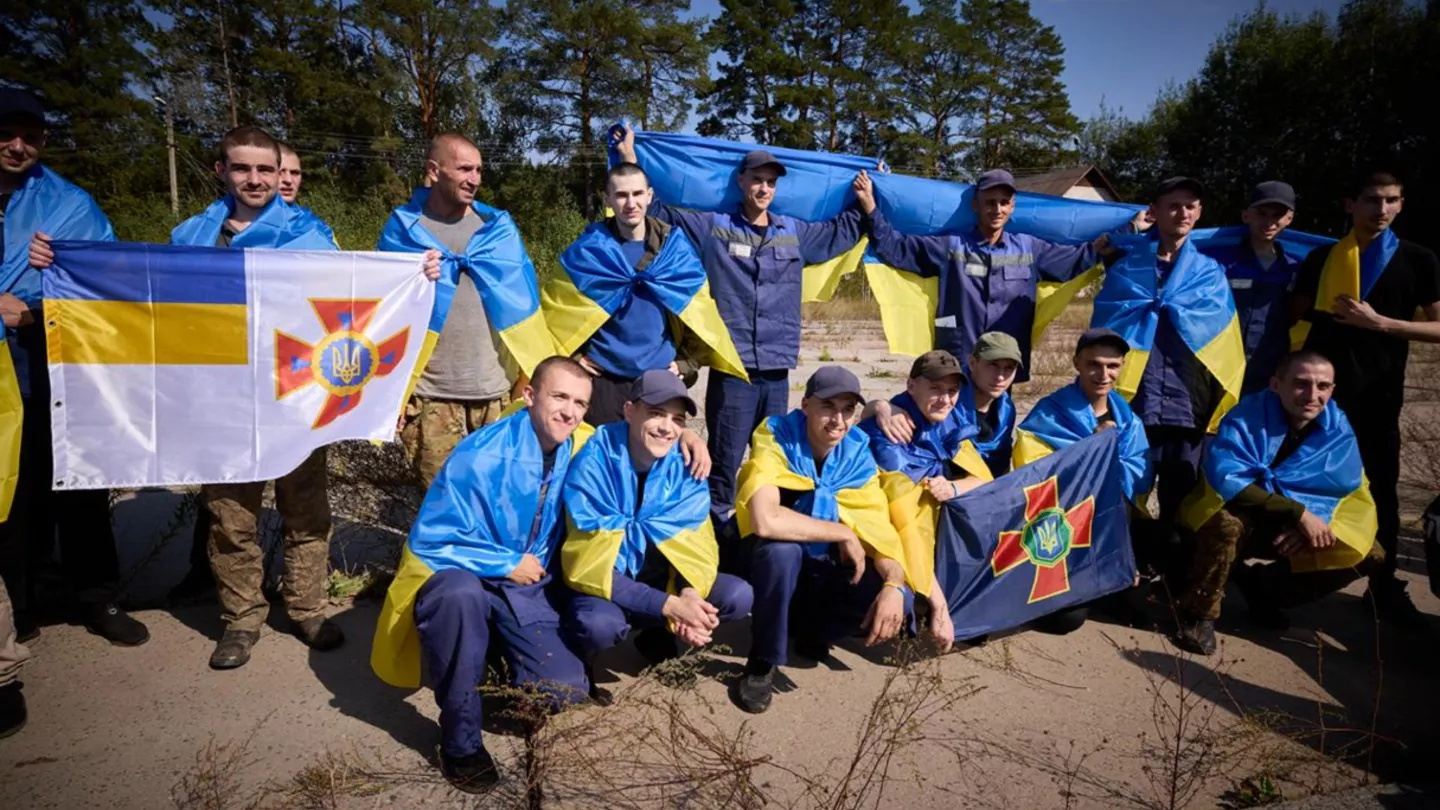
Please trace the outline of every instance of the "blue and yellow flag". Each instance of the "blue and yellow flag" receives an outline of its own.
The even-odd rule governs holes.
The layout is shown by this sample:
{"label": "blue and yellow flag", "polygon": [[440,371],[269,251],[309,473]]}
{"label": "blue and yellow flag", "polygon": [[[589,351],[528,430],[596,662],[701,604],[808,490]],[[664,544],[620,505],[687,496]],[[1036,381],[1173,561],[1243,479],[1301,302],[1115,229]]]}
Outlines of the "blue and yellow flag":
{"label": "blue and yellow flag", "polygon": [[[636,272],[624,255],[619,243],[610,232],[607,223],[594,223],[559,257],[564,274],[550,279],[541,290],[541,304],[558,354],[574,355],[614,313],[623,307],[642,285],[675,317],[710,349],[709,365],[729,375],[749,380],[711,292],[702,262],[683,230],[671,227],[660,250],[642,272]],[[652,219],[648,226],[657,227],[661,224]]]}
{"label": "blue and yellow flag", "polygon": [[972,383],[967,379],[961,388],[956,408],[967,423],[976,426],[977,434],[971,441],[995,478],[1006,473],[1010,468],[1013,442],[1013,433],[1016,422],[1016,411],[1011,394],[1007,391],[991,404],[991,409],[997,409],[995,430],[990,437],[981,439],[978,432],[981,417],[976,408]]}
{"label": "blue and yellow flag", "polygon": [[[19,474],[19,465],[24,402],[18,386],[14,367],[8,347],[0,344],[0,524],[8,519]],[[4,343],[4,338],[0,336],[0,343]]]}
{"label": "blue and yellow flag", "polygon": [[628,448],[629,423],[619,422],[600,427],[575,460],[565,483],[564,500],[569,529],[561,549],[561,565],[565,583],[579,592],[610,599],[614,571],[634,579],[639,573],[651,545],[660,551],[678,574],[704,597],[708,595],[718,573],[719,552],[710,518],[710,498],[707,484],[689,475],[678,444],[664,457],[656,461],[646,476],[643,498],[639,498],[638,479]]}
{"label": "blue and yellow flag", "polygon": [[1136,570],[1129,532],[1129,508],[1122,489],[1122,469],[1117,451],[1119,432],[1107,429],[943,504],[937,530],[935,578],[944,592],[958,640],[1013,628],[1054,612],[1079,605],[1132,586]]}
{"label": "blue and yellow flag", "polygon": [[[1094,434],[1098,421],[1083,390],[1078,383],[1072,383],[1040,399],[1017,429],[1013,454],[1015,468],[1023,467]],[[1108,396],[1108,409],[1120,438],[1117,448],[1123,469],[1123,486],[1126,497],[1132,502],[1140,500],[1138,496],[1148,492],[1152,486],[1154,473],[1149,456],[1149,445],[1143,426],[1122,396],[1112,389]]]}
{"label": "blue and yellow flag", "polygon": [[560,535],[562,494],[567,472],[585,436],[577,432],[557,449],[551,470],[545,471],[544,456],[527,408],[468,435],[452,453],[426,495],[401,555],[401,560],[378,619],[371,655],[372,670],[383,680],[395,686],[411,688],[420,686],[420,642],[414,619],[414,603],[421,588],[433,573],[446,569],[461,569],[482,578],[500,579],[508,576],[526,553],[534,556],[548,568]]}
{"label": "blue and yellow flag", "polygon": [[[330,228],[309,211],[287,203],[277,194],[260,212],[257,218],[232,238],[228,246],[234,248],[282,249],[295,250],[338,250]],[[233,214],[235,201],[227,195],[217,200],[201,212],[185,220],[171,231],[171,244],[199,247],[215,247],[225,221]]]}
{"label": "blue and yellow flag", "polygon": [[[1383,273],[1399,247],[1399,238],[1387,228],[1361,252],[1353,230],[1335,244],[1328,255],[1322,268],[1315,300],[1311,309],[1318,312],[1333,313],[1336,299],[1344,295],[1358,301],[1364,300]],[[1291,330],[1291,348],[1295,350],[1303,348],[1312,326],[1307,314],[1306,318],[1296,323]]]}
{"label": "blue and yellow flag", "polygon": [[423,226],[420,219],[431,190],[418,187],[409,202],[395,209],[383,227],[376,250],[414,253],[434,249],[442,254],[442,272],[437,284],[436,318],[430,324],[412,388],[427,364],[441,330],[461,272],[470,276],[480,295],[491,328],[497,332],[523,372],[528,376],[539,362],[557,353],[541,308],[537,275],[511,215],[475,200],[471,207],[486,222],[472,237],[463,256],[454,254]]}
{"label": "blue and yellow flag", "polygon": [[915,427],[911,442],[901,444],[890,441],[872,418],[862,421],[858,427],[868,436],[872,453],[880,470],[881,485],[889,503],[890,517],[905,550],[908,580],[918,594],[929,596],[933,581],[935,530],[939,504],[922,483],[926,478],[946,477],[948,465],[953,464],[970,475],[985,481],[993,480],[992,473],[972,440],[979,433],[975,426],[967,422],[959,408],[953,409],[941,423],[927,421],[909,393],[905,392],[891,398],[891,406],[905,412]]}
{"label": "blue and yellow flag", "polygon": [[1091,327],[1106,327],[1119,333],[1131,346],[1115,387],[1128,399],[1133,398],[1148,362],[1162,311],[1201,364],[1217,379],[1223,391],[1207,429],[1213,433],[1226,411],[1238,400],[1245,369],[1245,354],[1235,306],[1225,273],[1218,263],[1202,254],[1190,240],[1184,242],[1174,258],[1173,267],[1164,286],[1159,285],[1156,271],[1158,240],[1152,235],[1117,238],[1117,245],[1128,250],[1125,256],[1110,267],[1094,303]]}
{"label": "blue and yellow flag", "polygon": [[1250,484],[1301,503],[1307,510],[1328,524],[1340,543],[1332,548],[1291,556],[1291,567],[1297,571],[1352,568],[1367,556],[1375,540],[1377,517],[1354,433],[1345,415],[1332,400],[1315,421],[1316,427],[1279,466],[1271,465],[1290,427],[1278,395],[1268,389],[1247,396],[1226,415],[1202,462],[1202,483],[1181,506],[1181,520],[1192,529],[1197,529]]}
{"label": "blue and yellow flag", "polygon": [[[887,500],[879,481],[879,472],[869,448],[868,440],[863,431],[851,429],[826,457],[822,472],[818,473],[807,436],[805,413],[798,408],[785,415],[767,418],[752,435],[750,455],[742,466],[737,479],[736,516],[741,536],[753,535],[754,528],[749,501],[760,488],[773,485],[780,489],[806,493],[793,508],[816,519],[841,522],[853,531],[872,556],[884,557],[905,565],[905,551],[890,520]],[[807,544],[807,552],[818,557],[828,553],[830,544]]]}

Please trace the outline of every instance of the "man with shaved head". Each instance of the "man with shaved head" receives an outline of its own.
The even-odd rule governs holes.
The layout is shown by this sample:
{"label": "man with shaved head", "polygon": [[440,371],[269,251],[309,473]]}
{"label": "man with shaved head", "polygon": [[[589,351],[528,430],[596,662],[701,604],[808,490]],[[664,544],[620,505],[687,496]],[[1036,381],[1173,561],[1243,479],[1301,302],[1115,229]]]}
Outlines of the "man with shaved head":
{"label": "man with shaved head", "polygon": [[417,252],[429,249],[440,250],[447,273],[457,276],[449,311],[432,354],[402,414],[400,434],[408,458],[423,486],[429,486],[460,439],[497,419],[510,401],[513,381],[499,341],[481,300],[490,291],[477,288],[474,275],[466,271],[474,243],[499,212],[475,201],[481,181],[482,160],[479,148],[468,138],[456,133],[442,133],[434,138],[427,153],[426,174],[429,188],[417,189],[410,202],[394,211],[379,241],[379,250]]}

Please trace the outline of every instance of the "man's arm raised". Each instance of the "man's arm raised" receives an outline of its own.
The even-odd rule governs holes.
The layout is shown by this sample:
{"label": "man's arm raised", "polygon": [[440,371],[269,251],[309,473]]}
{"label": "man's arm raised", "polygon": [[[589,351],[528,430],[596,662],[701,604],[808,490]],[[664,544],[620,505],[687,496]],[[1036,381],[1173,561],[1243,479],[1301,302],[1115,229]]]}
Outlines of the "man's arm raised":
{"label": "man's arm raised", "polygon": [[905,235],[894,229],[879,210],[874,193],[873,182],[864,170],[857,174],[852,186],[860,209],[867,221],[872,248],[880,259],[892,267],[927,277],[937,277],[944,273],[950,261],[948,243],[944,237]]}

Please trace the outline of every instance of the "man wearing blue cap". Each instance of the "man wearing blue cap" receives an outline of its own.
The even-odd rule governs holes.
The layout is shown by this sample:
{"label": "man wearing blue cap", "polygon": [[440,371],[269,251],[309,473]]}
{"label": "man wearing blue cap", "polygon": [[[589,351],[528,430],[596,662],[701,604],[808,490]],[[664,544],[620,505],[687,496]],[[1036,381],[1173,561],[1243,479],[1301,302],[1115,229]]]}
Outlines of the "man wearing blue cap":
{"label": "man wearing blue cap", "polygon": [[1277,239],[1293,220],[1295,213],[1295,192],[1288,183],[1267,180],[1255,186],[1241,217],[1249,232],[1238,241],[1215,246],[1203,251],[1224,266],[1235,303],[1246,356],[1246,372],[1242,387],[1242,395],[1265,389],[1279,360],[1289,350],[1287,297],[1294,287],[1299,261],[1287,255]]}
{"label": "man wearing blue cap", "polygon": [[839,365],[817,369],[808,381],[800,408],[786,415],[768,418],[754,433],[750,456],[740,474],[735,517],[742,537],[754,537],[749,579],[754,588],[753,639],[744,677],[735,686],[735,700],[745,712],[760,713],[770,706],[776,670],[787,663],[787,639],[795,637],[797,652],[817,662],[828,657],[831,643],[863,631],[870,646],[896,636],[912,613],[913,593],[908,584],[902,542],[890,519],[889,506],[866,434],[853,429],[864,402],[857,377]]}
{"label": "man wearing blue cap", "polygon": [[[969,357],[980,334],[995,331],[1015,336],[1021,346],[1021,360],[1016,382],[1028,381],[1030,344],[1036,308],[1037,286],[1040,281],[1067,282],[1094,266],[1107,251],[1108,235],[1103,235],[1087,245],[1061,245],[1023,234],[1006,233],[1005,227],[1015,210],[1015,180],[1009,172],[997,169],[979,175],[970,204],[977,219],[975,229],[968,234],[906,235],[894,229],[877,206],[872,182],[864,171],[855,178],[854,189],[871,237],[871,247],[881,260],[897,269],[939,279],[940,297],[935,319],[935,348],[945,349],[960,358]],[[1139,231],[1149,226],[1142,213],[1130,225]]]}
{"label": "man wearing blue cap", "polygon": [[[655,200],[648,213],[665,223],[682,227],[699,252],[718,308],[746,370],[749,381],[711,369],[706,395],[705,411],[713,469],[710,479],[713,514],[724,520],[733,510],[736,476],[751,432],[768,417],[784,414],[788,408],[789,371],[797,365],[800,344],[802,273],[804,266],[827,261],[852,248],[861,238],[860,212],[849,210],[826,222],[807,222],[769,212],[786,169],[769,151],[755,150],[744,156],[736,178],[742,194],[739,210],[713,213],[675,209]],[[636,163],[633,131],[627,126],[614,143],[621,161]]]}

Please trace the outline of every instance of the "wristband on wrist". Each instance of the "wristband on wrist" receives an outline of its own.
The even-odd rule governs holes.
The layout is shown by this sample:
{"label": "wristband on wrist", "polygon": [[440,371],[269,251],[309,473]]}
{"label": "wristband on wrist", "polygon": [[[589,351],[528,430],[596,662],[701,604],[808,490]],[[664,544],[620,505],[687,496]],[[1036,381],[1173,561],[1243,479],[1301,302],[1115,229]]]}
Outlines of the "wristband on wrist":
{"label": "wristband on wrist", "polygon": [[952,489],[952,497],[958,497],[960,493],[958,491],[958,486],[954,481],[950,481]]}
{"label": "wristband on wrist", "polygon": [[894,588],[897,590],[903,591],[904,586],[900,583],[887,581],[883,582],[883,587],[889,587]]}

